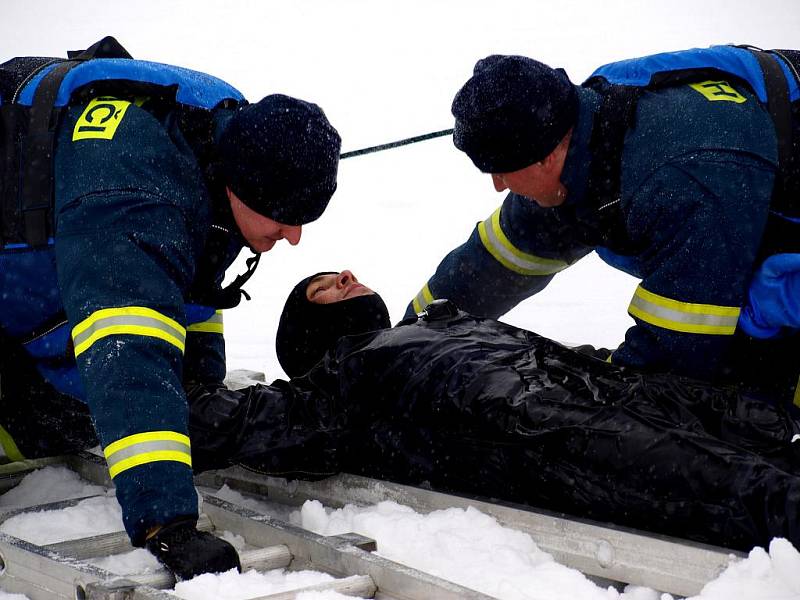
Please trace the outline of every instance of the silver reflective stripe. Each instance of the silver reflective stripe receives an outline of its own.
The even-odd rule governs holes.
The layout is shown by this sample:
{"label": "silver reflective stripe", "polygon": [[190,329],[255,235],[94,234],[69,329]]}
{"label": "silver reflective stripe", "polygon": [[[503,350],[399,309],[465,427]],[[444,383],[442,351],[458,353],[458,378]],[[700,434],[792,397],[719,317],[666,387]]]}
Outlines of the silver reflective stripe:
{"label": "silver reflective stripe", "polygon": [[153,452],[170,451],[189,454],[189,448],[186,444],[175,441],[164,440],[162,441],[149,441],[136,443],[113,452],[107,459],[109,470],[122,461],[133,457]]}
{"label": "silver reflective stripe", "polygon": [[185,333],[160,320],[146,316],[134,315],[117,315],[100,318],[90,325],[83,331],[74,337],[74,345],[78,347],[100,330],[110,327],[119,326],[145,327],[162,331],[172,337],[177,338],[180,342],[185,342]]}
{"label": "silver reflective stripe", "polygon": [[665,320],[687,324],[727,327],[735,327],[738,321],[738,316],[728,316],[692,313],[688,313],[668,308],[651,303],[638,296],[633,297],[631,304],[640,308],[648,313]]}
{"label": "silver reflective stripe", "polygon": [[223,334],[223,316],[222,311],[216,311],[209,319],[191,324],[187,327],[187,331]]}
{"label": "silver reflective stripe", "polygon": [[430,291],[428,283],[426,283],[418,294],[414,299],[412,304],[415,313],[421,313],[427,305],[434,301],[435,299]]}
{"label": "silver reflective stripe", "polygon": [[495,230],[495,225],[499,228],[499,220],[493,216],[482,224],[484,229],[490,252],[502,263],[507,267],[506,262],[518,268],[523,274],[532,275],[550,275],[565,269],[570,265],[562,261],[537,257],[518,250],[516,254],[508,247],[512,242],[500,239]]}

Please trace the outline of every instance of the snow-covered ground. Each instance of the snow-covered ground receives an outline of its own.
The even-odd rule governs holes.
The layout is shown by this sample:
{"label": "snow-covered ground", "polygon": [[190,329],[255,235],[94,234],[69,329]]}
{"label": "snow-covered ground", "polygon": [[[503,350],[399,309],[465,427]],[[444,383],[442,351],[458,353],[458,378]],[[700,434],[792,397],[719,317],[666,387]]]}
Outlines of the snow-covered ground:
{"label": "snow-covered ground", "polygon": [[[186,66],[223,77],[253,100],[277,91],[319,103],[342,135],[345,151],[453,126],[449,103],[477,59],[491,53],[523,53],[565,69],[578,82],[604,62],[653,52],[731,42],[748,43],[767,48],[798,47],[800,4],[795,0],[734,0],[649,2],[632,0],[563,0],[559,2],[452,0],[297,0],[289,3],[264,0],[139,0],[130,3],[63,0],[2,0],[0,7],[0,61],[20,54],[63,56],[66,50],[86,47],[104,35],[113,34],[135,57]],[[338,193],[322,219],[306,227],[297,249],[281,243],[263,259],[259,271],[247,287],[254,300],[225,315],[230,367],[265,371],[268,380],[284,376],[274,357],[274,335],[282,302],[294,282],[313,271],[348,268],[383,295],[396,321],[447,251],[466,239],[475,222],[486,218],[503,199],[447,138],[341,162]],[[607,268],[593,254],[559,276],[548,289],[507,315],[505,320],[562,341],[615,347],[631,322],[625,311],[637,281]],[[800,558],[792,548],[776,541],[768,552],[756,549],[749,559],[719,578],[716,590],[706,589],[702,598],[799,598],[798,577],[781,587],[773,582],[800,573]],[[556,565],[539,569],[535,550],[514,550],[532,568],[506,587],[502,571],[483,571],[495,594],[505,598],[536,598],[547,570],[561,570]],[[380,529],[392,539],[417,518],[421,531],[450,516],[412,516],[403,507],[372,507],[370,536]],[[452,572],[467,573],[470,558],[460,544],[443,545],[436,558],[453,563]],[[571,584],[554,583],[546,598],[579,598]],[[653,600],[651,592],[631,591],[626,598]],[[586,597],[613,598],[613,593],[594,588]],[[481,524],[487,518],[474,514],[457,518]],[[455,527],[450,539],[460,539],[462,530]],[[317,506],[304,509],[321,517]],[[339,514],[329,520],[358,518]],[[432,563],[419,568],[444,568]]]}

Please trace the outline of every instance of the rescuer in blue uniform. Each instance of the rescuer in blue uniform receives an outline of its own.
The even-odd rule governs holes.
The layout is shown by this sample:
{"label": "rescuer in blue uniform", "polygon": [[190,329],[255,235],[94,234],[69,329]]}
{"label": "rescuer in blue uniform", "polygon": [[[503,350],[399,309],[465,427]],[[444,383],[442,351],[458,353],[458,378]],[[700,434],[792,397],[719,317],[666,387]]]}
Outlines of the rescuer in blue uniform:
{"label": "rescuer in blue uniform", "polygon": [[[792,404],[800,370],[795,358],[800,345],[796,329],[783,329],[778,337],[759,339],[736,328],[754,274],[766,256],[784,250],[768,220],[775,211],[771,203],[779,166],[776,128],[764,102],[742,76],[725,76],[724,70],[759,64],[746,49],[723,47],[681,55],[674,67],[669,54],[612,65],[582,87],[572,85],[565,72],[521,56],[490,56],[476,63],[473,75],[453,99],[454,143],[491,179],[497,192],[510,191],[501,207],[476,227],[468,241],[448,254],[411,304],[406,315],[419,311],[434,298],[449,298],[467,312],[496,318],[546,286],[556,274],[595,249],[609,263],[642,278],[628,309],[635,322],[609,360],[614,364],[693,377],[708,381],[742,383],[765,392],[766,397]],[[629,111],[615,132],[606,99],[619,81],[635,91],[635,101],[615,106]],[[650,86],[632,81],[632,76],[686,68],[695,69],[696,76]],[[736,66],[701,71],[702,61],[718,55]],[[791,100],[797,105],[797,82],[790,86]]]}
{"label": "rescuer in blue uniform", "polygon": [[[187,423],[185,385],[222,379],[225,373],[221,310],[236,305],[242,293],[241,283],[221,289],[223,274],[245,245],[257,254],[268,251],[281,238],[296,246],[303,225],[320,217],[335,190],[341,138],[317,105],[277,93],[249,105],[227,84],[199,72],[123,58],[89,60],[73,68],[60,90],[76,79],[109,78],[102,90],[94,81],[69,91],[55,134],[54,177],[54,244],[34,248],[5,246],[2,285],[4,314],[2,322],[4,376],[13,379],[15,365],[34,358],[39,374],[61,394],[59,402],[77,401],[64,409],[64,427],[81,422],[81,400],[87,403],[122,507],[124,524],[134,545],[148,547],[179,579],[240,566],[234,547],[214,536],[196,530],[197,504]],[[36,428],[21,417],[25,407],[4,416],[3,447],[13,459],[34,445],[24,434]],[[46,403],[53,395],[33,394],[30,401]],[[69,325],[51,323],[63,309]],[[54,414],[46,426],[57,430],[60,414]],[[26,399],[4,396],[4,404]],[[80,380],[70,373],[76,361]],[[13,364],[14,348],[23,361]],[[143,79],[140,87],[127,84]]]}

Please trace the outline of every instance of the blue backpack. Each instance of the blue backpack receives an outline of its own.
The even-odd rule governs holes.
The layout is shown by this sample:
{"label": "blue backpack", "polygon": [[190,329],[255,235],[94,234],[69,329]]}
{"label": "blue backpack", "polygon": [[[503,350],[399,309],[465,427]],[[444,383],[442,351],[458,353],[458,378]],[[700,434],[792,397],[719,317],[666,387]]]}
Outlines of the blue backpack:
{"label": "blue backpack", "polygon": [[597,252],[606,262],[629,272],[635,272],[635,261],[625,255],[625,232],[619,205],[621,161],[625,133],[634,121],[637,102],[643,91],[705,80],[732,79],[749,87],[772,117],[777,135],[779,165],[763,242],[759,251],[760,268],[755,274],[749,290],[749,303],[743,309],[739,324],[742,330],[753,337],[766,338],[793,332],[800,328],[800,302],[793,292],[800,291],[800,75],[800,50],[762,50],[748,46],[712,46],[625,60],[600,67],[582,84],[600,93],[602,101],[590,142],[594,158],[589,179],[589,196],[594,203],[595,214],[608,233],[605,241],[623,251],[619,254],[601,246]]}
{"label": "blue backpack", "polygon": [[[225,82],[209,75],[179,67],[134,59],[114,38],[106,37],[84,51],[68,53],[68,59],[41,57],[16,57],[0,65],[0,287],[27,289],[31,281],[41,288],[53,282],[47,293],[37,294],[35,307],[28,306],[32,300],[22,294],[12,294],[3,304],[2,333],[21,345],[35,361],[41,374],[60,391],[78,397],[82,396],[72,353],[70,334],[57,289],[53,243],[54,188],[53,175],[54,139],[62,114],[72,99],[104,95],[147,96],[176,112],[182,131],[201,162],[208,161],[215,151],[212,146],[213,110],[219,107],[235,107],[245,103],[242,94]],[[223,289],[213,288],[215,272],[212,261],[199,265],[195,280],[211,290],[205,298],[194,299],[186,306],[188,322],[206,321],[217,309],[235,306],[244,292],[241,287],[255,269],[258,260],[250,259],[247,272]],[[212,255],[227,248],[227,236],[212,227],[206,241],[206,254]],[[0,361],[4,351],[0,343]]]}
{"label": "blue backpack", "polygon": [[186,129],[201,131],[205,122],[210,123],[212,109],[222,106],[235,106],[244,102],[242,94],[225,82],[206,74],[175,66],[132,59],[129,53],[112,37],[106,37],[84,51],[68,53],[68,59],[41,57],[18,57],[0,65],[0,175],[0,241],[4,250],[52,244],[53,226],[53,161],[55,133],[62,113],[72,98],[80,94],[131,94],[155,97],[172,104],[181,111],[181,118],[190,125]]}

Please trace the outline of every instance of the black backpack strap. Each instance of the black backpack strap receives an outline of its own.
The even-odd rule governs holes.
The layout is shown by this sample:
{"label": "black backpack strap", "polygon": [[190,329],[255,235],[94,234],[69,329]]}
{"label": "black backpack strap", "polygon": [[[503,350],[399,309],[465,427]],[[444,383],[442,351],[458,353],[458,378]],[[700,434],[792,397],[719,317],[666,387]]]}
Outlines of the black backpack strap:
{"label": "black backpack strap", "polygon": [[132,59],[130,53],[112,36],[106,36],[85,50],[73,51],[68,51],[67,55],[69,60],[88,60],[94,58],[119,58]]}
{"label": "black backpack strap", "polygon": [[776,130],[778,151],[779,167],[781,173],[786,172],[792,149],[792,137],[791,114],[788,85],[778,58],[770,52],[748,47],[747,49],[755,56],[763,73],[767,95],[767,109],[773,121]]}
{"label": "black backpack strap", "polygon": [[637,105],[643,89],[635,86],[612,85],[599,78],[587,81],[585,85],[601,94],[602,100],[598,113],[594,117],[589,145],[592,158],[590,168],[587,192],[587,197],[593,208],[594,217],[598,223],[602,239],[592,240],[598,244],[622,250],[626,243],[627,237],[622,219],[619,201],[621,193],[621,169],[624,140],[627,130],[634,125]]}
{"label": "black backpack strap", "polygon": [[45,75],[36,90],[30,112],[28,132],[23,144],[23,155],[21,197],[21,205],[25,240],[32,246],[39,246],[47,243],[53,190],[53,165],[55,134],[58,119],[54,106],[63,79],[71,69],[82,62],[95,58],[131,58],[130,54],[112,37],[108,36],[83,51],[69,52],[70,60],[63,61]]}
{"label": "black backpack strap", "polygon": [[637,102],[641,93],[641,88],[621,85],[612,85],[601,91],[602,102],[593,124],[590,142],[590,149],[592,156],[589,183],[589,188],[598,208],[616,200],[620,197],[621,173],[621,159],[625,134],[634,122]]}
{"label": "black backpack strap", "polygon": [[60,62],[64,59],[52,57],[16,57],[0,64],[0,104],[8,105],[15,102],[18,94],[30,80],[44,68],[54,63]]}
{"label": "black backpack strap", "polygon": [[53,164],[55,133],[54,103],[64,77],[79,61],[64,61],[49,72],[40,83],[36,90],[31,108],[28,133],[23,143],[23,154],[21,200],[24,234],[27,243],[33,246],[39,246],[47,243],[53,187]]}

